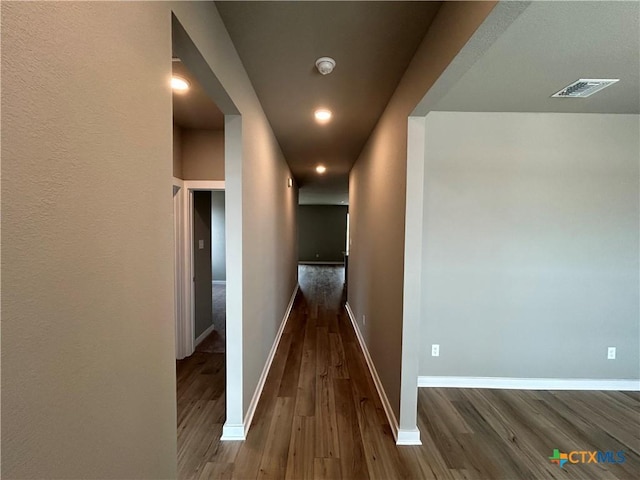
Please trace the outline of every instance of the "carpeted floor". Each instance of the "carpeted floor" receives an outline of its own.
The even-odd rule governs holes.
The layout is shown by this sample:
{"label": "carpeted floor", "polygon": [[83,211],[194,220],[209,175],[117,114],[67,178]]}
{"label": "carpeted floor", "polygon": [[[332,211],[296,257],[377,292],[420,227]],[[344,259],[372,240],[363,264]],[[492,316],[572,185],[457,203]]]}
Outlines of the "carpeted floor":
{"label": "carpeted floor", "polygon": [[212,287],[213,303],[213,317],[214,331],[204,340],[197,346],[196,351],[206,353],[224,353],[226,341],[226,284],[222,283],[213,283]]}

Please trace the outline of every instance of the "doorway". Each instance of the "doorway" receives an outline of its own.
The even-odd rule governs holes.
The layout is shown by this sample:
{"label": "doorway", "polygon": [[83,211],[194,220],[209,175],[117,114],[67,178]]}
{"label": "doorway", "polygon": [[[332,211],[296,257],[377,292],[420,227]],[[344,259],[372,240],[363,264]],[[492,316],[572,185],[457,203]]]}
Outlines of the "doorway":
{"label": "doorway", "polygon": [[184,296],[187,300],[190,349],[183,358],[177,360],[176,370],[177,420],[178,469],[179,477],[188,478],[196,467],[192,462],[205,454],[211,442],[197,442],[192,440],[203,433],[219,442],[227,416],[226,385],[226,284],[213,279],[226,276],[226,270],[220,271],[220,258],[226,258],[224,210],[220,211],[220,199],[225,197],[224,181],[187,181],[181,183],[185,206],[182,217],[186,219],[183,231],[185,259],[185,274],[183,278]]}
{"label": "doorway", "polygon": [[226,285],[225,232],[225,192],[221,190],[194,190],[192,196],[192,242],[194,333],[196,351],[211,353],[226,353]]}
{"label": "doorway", "polygon": [[190,356],[212,333],[217,332],[215,351],[222,354],[226,351],[227,331],[226,212],[225,181],[193,181],[174,178],[175,261],[176,333],[176,359],[180,360]]}
{"label": "doorway", "polygon": [[214,330],[213,317],[213,308],[212,271],[211,267],[212,257],[211,232],[211,192],[207,191],[193,191],[192,244],[193,286],[194,333],[196,349]]}
{"label": "doorway", "polygon": [[211,443],[193,441],[205,432],[219,443],[229,414],[226,350],[227,334],[226,256],[225,165],[228,156],[225,148],[226,118],[201,81],[201,70],[190,66],[174,49],[172,75],[180,89],[173,89],[173,159],[175,263],[176,333],[176,388],[178,467],[179,477],[191,477],[194,470],[193,459],[202,457]]}
{"label": "doorway", "polygon": [[[192,297],[193,277],[191,270],[192,222],[191,208],[193,191],[202,190],[223,190],[225,201],[225,227],[226,303],[225,346],[224,363],[222,370],[224,381],[214,386],[224,400],[221,426],[221,440],[243,440],[246,436],[243,403],[243,348],[242,325],[243,312],[242,197],[242,164],[243,122],[239,110],[212,69],[211,57],[206,60],[176,16],[172,14],[172,51],[174,67],[180,63],[193,75],[194,85],[199,86],[202,101],[196,101],[192,108],[182,109],[187,114],[201,110],[204,103],[214,103],[221,115],[215,115],[220,124],[216,141],[200,127],[174,128],[174,185],[180,186],[177,203],[181,202],[182,221],[177,246],[181,245],[176,264],[177,299],[182,301],[182,305],[176,309],[177,358],[186,358],[195,351],[195,334]],[[199,155],[204,144],[213,144],[218,153],[215,161],[209,154]],[[179,160],[191,156],[200,160],[186,163]],[[178,378],[177,402],[181,405],[180,382]],[[217,428],[208,429],[217,437]],[[178,437],[182,427],[178,423]],[[174,96],[174,118],[176,113]],[[213,416],[220,421],[216,412]]]}

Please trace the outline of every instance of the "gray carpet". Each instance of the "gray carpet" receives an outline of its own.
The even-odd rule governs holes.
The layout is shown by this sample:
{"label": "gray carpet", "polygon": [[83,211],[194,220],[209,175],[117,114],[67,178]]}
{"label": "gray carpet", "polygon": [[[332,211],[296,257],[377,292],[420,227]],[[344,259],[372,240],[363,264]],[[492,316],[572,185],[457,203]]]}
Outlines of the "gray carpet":
{"label": "gray carpet", "polygon": [[226,284],[214,283],[212,288],[213,294],[213,321],[215,330],[223,333],[226,329]]}
{"label": "gray carpet", "polygon": [[216,353],[224,353],[226,342],[226,284],[213,283],[212,288],[213,312],[213,318],[214,330],[195,350],[199,352]]}

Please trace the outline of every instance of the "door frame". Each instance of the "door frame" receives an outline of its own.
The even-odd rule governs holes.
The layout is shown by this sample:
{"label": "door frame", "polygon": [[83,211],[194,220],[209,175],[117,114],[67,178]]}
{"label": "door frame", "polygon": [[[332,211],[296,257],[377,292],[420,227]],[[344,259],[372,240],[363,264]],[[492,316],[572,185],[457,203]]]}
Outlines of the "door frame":
{"label": "door frame", "polygon": [[187,340],[190,334],[187,330],[188,322],[188,314],[186,298],[185,277],[186,267],[184,247],[184,220],[185,200],[184,184],[183,180],[174,177],[173,181],[174,249],[174,297],[175,301],[174,310],[175,338],[175,357],[179,360],[184,358],[190,354],[190,346]]}
{"label": "door frame", "polygon": [[244,416],[244,375],[243,362],[244,358],[243,339],[243,281],[244,271],[243,248],[243,123],[240,111],[214,72],[215,67],[221,66],[219,59],[215,57],[215,44],[204,44],[208,49],[208,60],[204,57],[176,16],[172,11],[171,24],[172,55],[180,58],[186,67],[195,74],[207,93],[224,115],[225,213],[225,254],[227,270],[226,309],[226,366],[227,370],[226,387],[226,418],[223,428],[221,440],[244,440],[249,426]]}
{"label": "door frame", "polygon": [[181,213],[175,217],[177,235],[176,246],[176,266],[175,270],[176,288],[176,358],[181,359],[191,355],[195,350],[195,304],[194,273],[193,224],[193,191],[225,191],[225,181],[193,180],[182,180],[174,178],[174,186],[181,187],[176,195],[180,195],[178,202],[181,207]]}

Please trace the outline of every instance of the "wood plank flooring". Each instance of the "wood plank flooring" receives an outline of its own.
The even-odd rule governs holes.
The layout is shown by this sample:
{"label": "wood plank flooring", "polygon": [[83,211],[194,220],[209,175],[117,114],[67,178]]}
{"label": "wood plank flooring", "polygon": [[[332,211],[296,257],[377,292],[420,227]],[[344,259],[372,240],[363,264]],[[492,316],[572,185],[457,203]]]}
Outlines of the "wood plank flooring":
{"label": "wood plank flooring", "polygon": [[[301,266],[299,271],[301,288],[279,346],[246,442],[223,442],[219,440],[224,419],[224,354],[200,352],[178,363],[178,474],[181,479],[503,479],[640,479],[640,394],[626,392],[541,392],[502,390],[419,389],[419,424],[423,446],[397,447],[343,304],[342,267]],[[578,450],[625,451],[626,462],[619,464],[567,464],[562,469],[548,461],[555,447],[563,452]]]}

